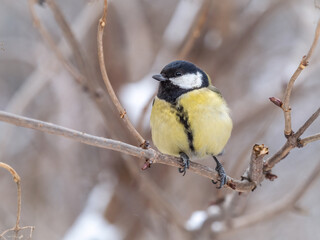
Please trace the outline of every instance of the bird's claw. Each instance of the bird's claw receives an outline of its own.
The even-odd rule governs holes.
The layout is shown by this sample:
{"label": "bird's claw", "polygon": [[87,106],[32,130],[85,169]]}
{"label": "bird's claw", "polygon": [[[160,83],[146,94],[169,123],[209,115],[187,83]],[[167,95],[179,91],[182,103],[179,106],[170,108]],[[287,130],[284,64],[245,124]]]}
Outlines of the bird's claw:
{"label": "bird's claw", "polygon": [[182,152],[183,153],[180,153],[181,164],[182,168],[178,168],[179,173],[183,173],[183,177],[186,173],[186,170],[189,168],[190,164],[189,158],[186,154]]}
{"label": "bird's claw", "polygon": [[212,180],[213,185],[214,184],[218,184],[216,183],[220,182],[220,185],[216,188],[220,189],[226,184],[227,180],[227,176],[224,169],[222,165],[214,155],[213,157],[216,162],[216,167],[215,169],[218,173],[219,177],[218,181],[217,181]]}

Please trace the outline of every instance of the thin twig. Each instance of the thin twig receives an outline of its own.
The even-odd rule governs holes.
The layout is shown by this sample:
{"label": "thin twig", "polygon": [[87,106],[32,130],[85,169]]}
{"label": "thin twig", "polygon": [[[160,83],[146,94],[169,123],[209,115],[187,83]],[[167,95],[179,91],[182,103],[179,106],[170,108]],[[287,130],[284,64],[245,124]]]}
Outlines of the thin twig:
{"label": "thin twig", "polygon": [[295,136],[299,138],[306,130],[319,116],[320,112],[320,108],[318,108],[309,118],[299,129],[295,134]]}
{"label": "thin twig", "polygon": [[267,160],[264,166],[264,171],[267,172],[271,170],[274,166],[276,164],[286,157],[289,153],[289,152],[295,147],[291,145],[289,141],[287,141],[281,148],[278,152],[277,152],[271,157]]}
{"label": "thin twig", "polygon": [[17,210],[16,223],[14,227],[6,230],[4,232],[0,233],[0,239],[6,239],[5,235],[9,232],[14,232],[14,239],[17,240],[22,238],[19,236],[19,232],[22,230],[26,229],[30,229],[30,239],[31,239],[34,228],[33,226],[29,226],[21,227],[19,226],[20,222],[21,212],[21,179],[17,172],[16,172],[14,168],[13,168],[7,164],[2,162],[0,162],[0,168],[7,169],[5,170],[9,171],[12,176],[14,181],[17,185]]}
{"label": "thin twig", "polygon": [[307,145],[307,144],[315,141],[319,141],[320,139],[320,133],[313,135],[305,138],[301,140],[300,139],[300,144],[303,146]]}
{"label": "thin twig", "polygon": [[103,14],[100,20],[99,20],[97,37],[98,51],[98,55],[99,61],[102,77],[106,86],[108,92],[114,104],[119,112],[120,116],[124,121],[127,127],[131,133],[138,141],[140,146],[145,147],[147,145],[145,140],[138,132],[134,127],[130,121],[127,115],[125,110],[122,106],[115,93],[113,89],[109,79],[107,73],[104,60],[103,41],[103,34],[104,28],[106,24],[107,8],[107,0],[105,0],[104,3],[104,7]]}
{"label": "thin twig", "polygon": [[[302,147],[306,145],[301,144],[300,136],[304,133],[304,132],[319,116],[320,112],[320,108],[318,108],[300,128],[297,132],[298,133],[292,134],[290,137],[289,135],[285,144],[284,144],[282,148],[271,157],[267,160],[264,166],[264,171],[267,172],[271,170],[275,165],[276,164],[286,157],[293,148],[298,147]],[[315,142],[318,139],[314,139]]]}
{"label": "thin twig", "polygon": [[312,44],[306,56],[303,57],[297,69],[293,75],[292,76],[288,84],[284,95],[282,108],[284,113],[285,122],[285,126],[284,133],[287,137],[293,134],[291,123],[291,116],[290,99],[293,86],[296,80],[302,71],[307,65],[308,67],[308,62],[314,51],[316,47],[319,38],[320,32],[320,18],[319,20],[316,29],[314,39]]}
{"label": "thin twig", "polygon": [[[120,152],[140,158],[149,159],[150,162],[168,165],[176,167],[181,167],[180,158],[170,156],[161,153],[151,148],[145,149],[111,139],[95,136],[78,131],[63,127],[50,123],[28,118],[13,114],[2,111],[0,111],[0,121],[6,122],[20,127],[29,128],[52,134],[61,136],[89,145],[112,150]],[[191,161],[189,171],[190,171],[202,176],[216,181],[219,177],[216,171],[208,167]],[[256,186],[252,182],[236,180],[228,176],[227,179],[228,182],[226,186],[240,192],[245,192],[250,191]]]}
{"label": "thin twig", "polygon": [[14,181],[17,185],[17,216],[15,228],[17,231],[19,228],[20,219],[21,211],[21,179],[20,177],[14,169],[10,166],[9,165],[2,162],[0,162],[0,168],[3,168],[10,172],[14,180]]}

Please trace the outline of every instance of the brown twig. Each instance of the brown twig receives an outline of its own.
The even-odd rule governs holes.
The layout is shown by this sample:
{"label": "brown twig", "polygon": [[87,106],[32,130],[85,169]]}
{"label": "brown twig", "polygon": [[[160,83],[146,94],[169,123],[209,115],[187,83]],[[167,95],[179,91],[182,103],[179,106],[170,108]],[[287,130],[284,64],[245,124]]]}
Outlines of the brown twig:
{"label": "brown twig", "polygon": [[320,20],[319,20],[317,25],[313,42],[306,56],[303,57],[298,67],[295,72],[292,76],[287,86],[283,99],[283,105],[280,107],[283,109],[285,121],[285,126],[284,133],[286,137],[288,137],[293,134],[291,123],[291,116],[290,99],[293,86],[296,80],[304,68],[309,64],[308,62],[312,55],[316,47],[319,38],[320,32]]}
{"label": "brown twig", "polygon": [[320,112],[320,108],[318,108],[302,126],[295,134],[295,135],[297,138],[301,137],[301,136],[306,130],[319,116]]}
{"label": "brown twig", "polygon": [[[298,147],[302,147],[309,143],[313,141],[307,141],[303,144],[304,143],[301,143],[300,137],[304,132],[319,116],[320,112],[320,108],[319,107],[313,115],[307,120],[297,132],[288,137],[286,142],[280,150],[267,160],[264,166],[264,171],[267,172],[271,170],[275,165],[276,164],[286,157],[293,148]],[[314,141],[318,140],[317,138],[312,140]]]}
{"label": "brown twig", "polygon": [[127,115],[125,110],[122,106],[115,93],[113,89],[109,79],[107,73],[104,60],[103,41],[103,31],[106,24],[107,8],[107,0],[105,0],[104,3],[104,7],[103,14],[99,21],[98,28],[97,38],[98,50],[98,55],[99,61],[102,77],[106,86],[108,92],[114,104],[119,112],[120,118],[123,119],[127,127],[131,133],[138,141],[140,146],[145,147],[147,145],[145,140],[138,132],[134,127],[130,121]]}
{"label": "brown twig", "polygon": [[18,235],[21,230],[29,228],[31,232],[30,234],[32,235],[32,232],[34,227],[30,226],[22,227],[19,226],[20,222],[21,212],[21,179],[17,172],[16,172],[14,168],[13,168],[7,164],[2,162],[0,162],[0,168],[7,169],[5,170],[9,171],[13,178],[13,179],[17,186],[17,212],[16,223],[14,227],[10,229],[8,229],[0,234],[0,239],[4,238],[5,240],[5,236],[8,232],[13,231],[15,234],[14,240],[20,239]]}
{"label": "brown twig", "polygon": [[17,205],[17,216],[15,228],[16,229],[18,230],[19,228],[20,219],[21,211],[21,181],[20,177],[14,169],[10,166],[9,165],[2,162],[0,162],[0,168],[3,168],[10,172],[14,180],[14,181],[17,185],[17,200],[18,198]]}
{"label": "brown twig", "polygon": [[301,140],[300,139],[300,144],[303,146],[307,145],[309,143],[320,140],[320,133],[313,135],[305,138]]}
{"label": "brown twig", "polygon": [[[60,126],[54,124],[20,116],[2,111],[0,111],[0,121],[6,122],[17,126],[34,129],[52,134],[61,136],[86,144],[102,148],[104,148],[120,152],[140,158],[150,159],[149,162],[168,165],[176,167],[181,167],[180,158],[169,156],[161,153],[151,148],[145,149],[111,139],[95,136]],[[207,178],[214,180],[218,180],[218,175],[216,171],[208,167],[191,161],[189,171],[190,171]],[[227,186],[237,191],[242,192],[250,191],[256,186],[252,182],[236,180],[228,176],[227,179],[228,181]]]}

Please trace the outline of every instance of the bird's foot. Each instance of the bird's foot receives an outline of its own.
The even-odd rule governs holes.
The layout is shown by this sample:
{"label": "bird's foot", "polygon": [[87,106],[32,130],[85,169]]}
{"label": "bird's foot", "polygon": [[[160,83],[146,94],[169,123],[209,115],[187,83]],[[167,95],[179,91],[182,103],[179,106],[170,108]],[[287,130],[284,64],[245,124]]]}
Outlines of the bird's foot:
{"label": "bird's foot", "polygon": [[224,169],[222,165],[214,155],[213,157],[216,162],[216,166],[215,170],[218,172],[219,176],[219,180],[217,181],[212,180],[213,185],[214,184],[218,184],[216,183],[220,182],[220,185],[216,188],[220,189],[226,184],[227,180],[227,176]]}
{"label": "bird's foot", "polygon": [[181,165],[183,167],[178,169],[179,173],[183,173],[183,177],[186,173],[186,169],[190,168],[189,167],[190,163],[189,157],[184,153],[182,152],[180,153]]}

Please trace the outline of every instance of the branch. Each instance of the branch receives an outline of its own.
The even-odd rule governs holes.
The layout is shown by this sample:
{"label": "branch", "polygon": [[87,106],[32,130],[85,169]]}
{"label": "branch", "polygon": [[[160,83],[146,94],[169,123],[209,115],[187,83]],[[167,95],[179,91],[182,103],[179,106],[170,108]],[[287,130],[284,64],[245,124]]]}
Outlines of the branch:
{"label": "branch", "polygon": [[18,237],[19,231],[26,229],[30,229],[30,236],[31,238],[34,227],[32,226],[21,227],[19,226],[20,222],[21,212],[21,179],[17,172],[10,166],[9,165],[2,162],[0,162],[0,168],[2,168],[8,171],[9,171],[13,178],[13,179],[17,186],[17,215],[15,227],[8,229],[0,234],[0,239],[4,238],[5,240],[5,236],[8,232],[13,231],[15,235],[14,238],[15,239],[20,239],[19,235]]}
{"label": "branch", "polygon": [[[262,182],[264,177],[263,172],[263,159],[265,155],[269,152],[268,148],[263,145],[264,144],[259,145],[255,144],[253,147],[251,157],[249,168],[246,172],[244,178],[248,177],[249,181],[251,181],[257,186]],[[256,188],[252,189],[253,190]]]}
{"label": "branch", "polygon": [[10,166],[9,165],[2,162],[0,162],[0,168],[3,168],[10,172],[12,176],[14,181],[17,185],[17,197],[18,201],[17,208],[17,217],[16,222],[15,229],[19,229],[20,218],[21,212],[21,179],[20,177],[14,169]]}
{"label": "branch", "polygon": [[[283,147],[269,159],[267,161],[265,164],[264,169],[265,172],[269,172],[273,168],[275,164],[279,162],[286,157],[293,148],[298,147],[303,147],[304,145],[300,143],[300,137],[311,124],[316,120],[320,113],[320,108],[318,108],[314,114],[304,123],[296,133],[292,132],[291,121],[291,109],[289,106],[290,98],[294,83],[304,68],[309,64],[308,62],[314,51],[318,41],[320,33],[320,18],[317,25],[313,42],[306,56],[304,56],[297,69],[291,78],[287,86],[285,93],[283,103],[281,100],[274,97],[269,98],[274,104],[282,109],[284,113],[285,123],[285,128],[284,133],[287,139],[287,140]],[[317,140],[316,137],[313,141]]]}
{"label": "branch", "polygon": [[295,136],[299,138],[306,130],[319,116],[320,112],[320,108],[318,108],[309,118],[295,134]]}
{"label": "branch", "polygon": [[[61,136],[89,145],[116,151],[140,158],[149,159],[149,163],[156,163],[168,165],[176,167],[181,167],[180,158],[170,156],[161,153],[151,148],[145,149],[107,138],[99,137],[63,127],[50,123],[24,117],[2,111],[0,111],[0,121],[7,122],[7,123],[26,128],[30,128],[55,135]],[[193,172],[204,177],[217,181],[219,177],[216,171],[206,166],[191,161],[189,171]],[[240,192],[244,192],[251,191],[255,186],[255,184],[251,182],[237,180],[227,176],[227,187],[228,187]]]}
{"label": "branch", "polygon": [[303,57],[297,69],[293,75],[292,76],[288,84],[284,95],[282,107],[284,113],[285,123],[285,128],[284,133],[286,137],[291,136],[289,135],[293,134],[291,123],[291,109],[289,105],[290,103],[290,98],[294,83],[304,68],[309,64],[308,62],[312,55],[314,51],[318,41],[320,33],[320,20],[319,20],[317,25],[313,42],[306,56]]}
{"label": "branch", "polygon": [[115,93],[113,89],[109,79],[107,73],[104,60],[103,41],[103,31],[106,24],[107,8],[107,0],[105,0],[104,3],[104,7],[103,14],[100,20],[99,20],[97,37],[98,51],[98,55],[99,61],[102,77],[106,86],[108,92],[114,104],[119,112],[120,116],[124,121],[127,127],[131,133],[138,141],[141,147],[142,147],[146,148],[148,144],[145,140],[138,132],[134,127],[130,121],[126,113],[126,111],[122,106]]}
{"label": "branch", "polygon": [[[295,134],[291,134],[291,136],[288,136],[286,142],[281,149],[270,158],[267,160],[264,166],[264,171],[267,172],[271,170],[275,165],[276,164],[286,157],[293,148],[298,147],[303,147],[310,142],[305,143],[306,144],[301,143],[300,137],[304,132],[319,116],[320,112],[320,108],[318,108],[300,128]],[[314,139],[313,135],[311,141],[308,139],[306,140],[312,142],[313,141],[319,140],[316,136]]]}
{"label": "branch", "polygon": [[303,146],[307,145],[309,143],[320,140],[320,133],[313,135],[305,138],[301,140],[300,139],[300,144]]}

